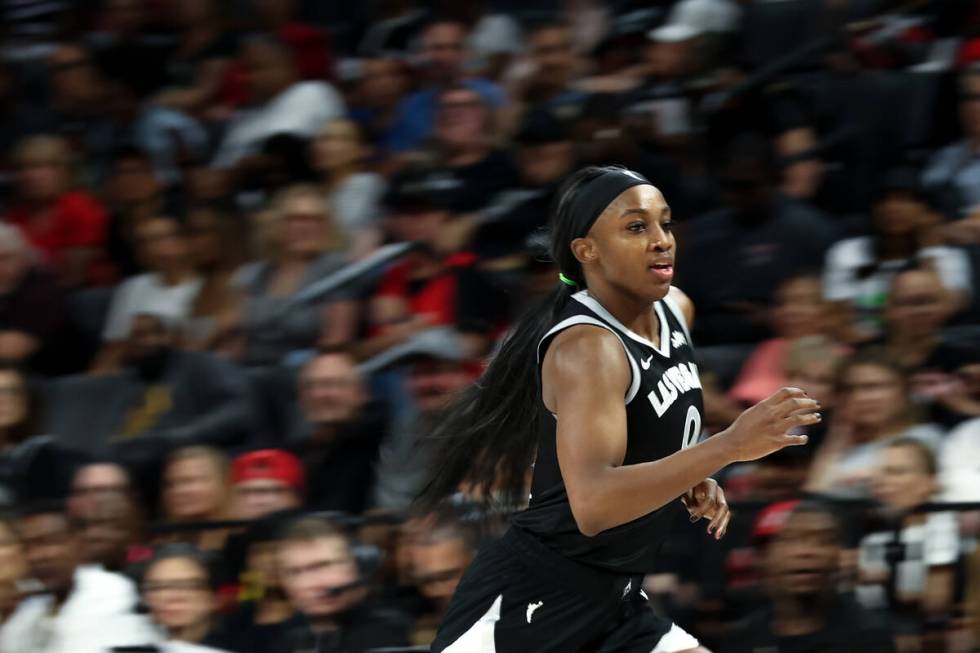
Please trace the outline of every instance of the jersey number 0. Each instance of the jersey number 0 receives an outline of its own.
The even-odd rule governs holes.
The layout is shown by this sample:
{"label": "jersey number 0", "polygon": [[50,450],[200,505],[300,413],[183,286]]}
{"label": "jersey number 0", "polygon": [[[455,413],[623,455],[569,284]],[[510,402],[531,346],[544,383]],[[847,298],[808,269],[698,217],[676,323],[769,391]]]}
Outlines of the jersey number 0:
{"label": "jersey number 0", "polygon": [[700,413],[696,406],[691,405],[688,410],[685,422],[684,436],[681,449],[685,449],[690,447],[698,442],[701,431],[702,418]]}

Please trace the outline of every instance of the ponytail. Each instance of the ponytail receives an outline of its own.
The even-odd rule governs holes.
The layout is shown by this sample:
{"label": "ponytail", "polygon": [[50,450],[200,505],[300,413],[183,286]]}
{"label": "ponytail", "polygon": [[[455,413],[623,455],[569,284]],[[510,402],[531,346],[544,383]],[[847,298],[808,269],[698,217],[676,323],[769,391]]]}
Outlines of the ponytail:
{"label": "ponytail", "polygon": [[536,455],[539,434],[551,418],[544,409],[538,377],[537,347],[575,292],[585,288],[584,272],[570,249],[571,242],[585,233],[597,215],[585,226],[580,210],[573,210],[584,186],[610,172],[623,172],[621,167],[587,167],[570,176],[559,191],[551,212],[552,259],[557,263],[561,277],[550,294],[516,323],[479,380],[461,393],[443,420],[422,444],[435,451],[426,483],[417,500],[424,507],[430,507],[458,491],[461,484],[470,483],[487,504],[497,500],[507,509],[526,503],[528,473]]}

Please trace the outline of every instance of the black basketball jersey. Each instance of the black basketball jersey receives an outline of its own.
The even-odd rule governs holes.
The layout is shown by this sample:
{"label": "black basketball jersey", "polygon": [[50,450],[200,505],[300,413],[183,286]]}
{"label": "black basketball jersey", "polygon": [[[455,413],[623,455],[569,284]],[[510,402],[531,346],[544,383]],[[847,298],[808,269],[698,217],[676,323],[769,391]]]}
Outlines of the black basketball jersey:
{"label": "black basketball jersey", "polygon": [[[660,327],[659,346],[628,329],[585,290],[575,294],[537,348],[539,370],[548,347],[558,333],[573,326],[586,324],[604,328],[616,335],[623,345],[631,371],[631,382],[624,398],[627,417],[627,444],[624,466],[663,458],[697,442],[701,432],[703,409],[702,391],[687,325],[677,304],[669,296],[654,304]],[[513,525],[533,535],[554,551],[583,563],[618,573],[639,574],[653,572],[656,554],[673,520],[683,508],[679,501],[674,501],[648,515],[590,537],[583,535],[576,525],[558,464],[556,448],[556,426],[552,421],[541,435],[534,470],[530,503],[527,509],[514,516]]]}

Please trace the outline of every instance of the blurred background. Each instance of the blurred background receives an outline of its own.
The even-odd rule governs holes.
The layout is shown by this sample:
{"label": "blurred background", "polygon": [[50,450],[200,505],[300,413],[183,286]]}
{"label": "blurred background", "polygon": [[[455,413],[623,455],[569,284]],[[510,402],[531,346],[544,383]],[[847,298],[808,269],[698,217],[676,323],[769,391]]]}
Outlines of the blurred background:
{"label": "blurred background", "polygon": [[489,512],[465,489],[435,514],[411,509],[432,451],[421,445],[455,393],[473,383],[514,320],[558,281],[545,253],[548,207],[563,177],[582,164],[623,164],[644,174],[662,190],[678,220],[677,285],[693,298],[708,438],[750,405],[787,383],[805,388],[827,411],[808,444],[718,474],[736,515],[726,539],[715,543],[698,524],[679,522],[645,588],[654,606],[717,651],[975,651],[980,641],[980,258],[980,4],[972,0],[582,0],[417,2],[398,0],[0,0],[0,652],[226,651],[233,653],[425,649],[475,548],[506,528],[507,511]]}

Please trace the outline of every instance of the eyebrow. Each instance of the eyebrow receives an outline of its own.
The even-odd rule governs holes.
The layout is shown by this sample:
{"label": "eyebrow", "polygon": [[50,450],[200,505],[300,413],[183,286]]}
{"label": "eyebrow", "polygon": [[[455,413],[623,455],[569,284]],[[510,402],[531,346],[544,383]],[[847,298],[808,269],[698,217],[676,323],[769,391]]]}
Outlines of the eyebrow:
{"label": "eyebrow", "polygon": [[[626,209],[621,215],[620,218],[628,217],[629,215],[640,214],[646,215],[650,213],[648,210],[640,207]],[[670,207],[665,204],[661,212],[662,216],[670,217],[672,212]]]}

